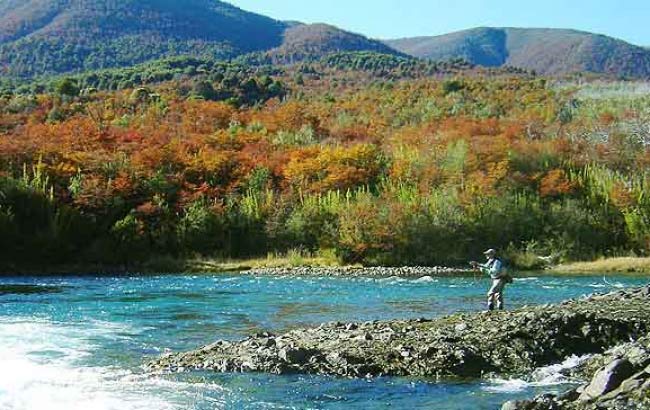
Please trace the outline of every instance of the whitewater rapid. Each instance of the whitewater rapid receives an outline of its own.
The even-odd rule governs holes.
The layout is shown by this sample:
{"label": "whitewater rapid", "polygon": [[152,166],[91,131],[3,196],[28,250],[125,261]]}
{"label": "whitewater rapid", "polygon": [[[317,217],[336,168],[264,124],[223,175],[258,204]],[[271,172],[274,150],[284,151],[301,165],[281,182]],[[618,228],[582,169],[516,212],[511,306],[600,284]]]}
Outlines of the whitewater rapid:
{"label": "whitewater rapid", "polygon": [[[100,353],[101,347],[91,340],[121,337],[125,329],[110,323],[95,322],[75,325],[30,319],[1,319],[0,324],[0,401],[0,409],[7,410],[147,410],[156,409],[163,410],[192,409],[194,402],[205,400],[202,385],[178,382],[135,373],[130,370],[121,368],[119,362],[112,366],[93,366],[91,358]],[[218,408],[223,403],[213,403]],[[210,389],[214,390],[216,386],[211,385]]]}

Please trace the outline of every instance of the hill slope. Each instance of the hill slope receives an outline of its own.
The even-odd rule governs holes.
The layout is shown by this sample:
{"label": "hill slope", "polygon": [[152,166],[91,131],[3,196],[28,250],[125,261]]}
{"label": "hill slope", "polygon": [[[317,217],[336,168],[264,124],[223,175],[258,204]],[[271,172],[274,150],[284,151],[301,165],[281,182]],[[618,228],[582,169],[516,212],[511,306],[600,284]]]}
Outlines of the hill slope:
{"label": "hill slope", "polygon": [[293,22],[283,22],[242,10],[227,3],[213,0],[0,0],[0,64],[6,75],[26,77],[105,68],[128,66],[160,58],[184,55],[218,58],[227,58],[247,53],[272,51],[276,55],[290,56],[294,60],[310,55],[318,57],[330,52],[349,51],[374,51],[399,54],[382,43],[323,24],[305,25]]}
{"label": "hill slope", "polygon": [[395,50],[379,41],[369,39],[361,35],[345,31],[333,26],[325,24],[309,24],[307,25],[295,25],[287,29],[284,34],[282,45],[271,52],[275,55],[292,56],[298,59],[305,56],[321,56],[329,53],[355,51],[371,51],[386,54],[400,54]]}
{"label": "hill slope", "polygon": [[227,56],[274,47],[281,43],[285,24],[269,18],[244,11],[226,3],[214,0],[20,0],[0,0],[0,62],[8,74],[26,76],[133,64],[164,56],[185,54]]}
{"label": "hill slope", "polygon": [[445,60],[458,57],[463,58],[472,63],[487,66],[511,65],[537,71],[544,74],[565,74],[583,71],[630,77],[650,77],[650,50],[639,47],[611,37],[573,30],[555,29],[488,28],[478,28],[439,36],[411,38],[385,41],[387,45],[412,56],[436,60]]}

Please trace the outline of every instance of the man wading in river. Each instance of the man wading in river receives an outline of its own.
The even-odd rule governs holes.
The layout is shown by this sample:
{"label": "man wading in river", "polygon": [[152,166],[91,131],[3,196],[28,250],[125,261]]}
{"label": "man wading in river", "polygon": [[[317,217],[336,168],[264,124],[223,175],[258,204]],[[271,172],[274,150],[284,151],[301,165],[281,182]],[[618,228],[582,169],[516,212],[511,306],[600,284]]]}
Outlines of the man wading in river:
{"label": "man wading in river", "polygon": [[495,249],[490,249],[484,253],[488,260],[484,265],[477,262],[471,262],[471,265],[485,274],[489,274],[492,280],[492,285],[488,293],[488,310],[491,311],[496,307],[499,311],[504,309],[504,300],[503,295],[506,285],[512,282],[512,277],[507,273],[502,260],[498,257]]}

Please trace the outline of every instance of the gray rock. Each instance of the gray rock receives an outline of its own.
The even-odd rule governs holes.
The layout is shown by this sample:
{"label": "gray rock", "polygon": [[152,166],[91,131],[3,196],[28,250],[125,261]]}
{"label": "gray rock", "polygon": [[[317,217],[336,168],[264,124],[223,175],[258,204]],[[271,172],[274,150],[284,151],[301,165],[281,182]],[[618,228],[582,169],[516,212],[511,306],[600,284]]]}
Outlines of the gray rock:
{"label": "gray rock", "polygon": [[266,348],[268,348],[276,346],[276,340],[273,338],[262,338],[260,341],[260,345]]}
{"label": "gray rock", "polygon": [[244,273],[257,276],[328,276],[332,277],[345,276],[362,277],[381,278],[400,277],[417,278],[434,277],[442,275],[457,274],[472,272],[468,268],[430,267],[415,266],[413,267],[399,267],[395,268],[383,267],[371,267],[361,268],[345,267],[315,268],[309,267],[285,268],[268,268],[251,270]]}
{"label": "gray rock", "polygon": [[501,410],[521,410],[521,402],[517,401],[511,401],[513,400],[503,403],[503,406],[501,406]]}
{"label": "gray rock", "polygon": [[618,388],[624,380],[632,376],[635,370],[633,365],[626,359],[617,359],[608,364],[605,368],[598,372],[581,394],[579,398],[580,401],[589,401],[604,395]]}
{"label": "gray rock", "polygon": [[462,332],[468,329],[468,325],[465,323],[460,323],[455,326],[455,330],[458,332]]}
{"label": "gray rock", "polygon": [[359,340],[367,341],[371,341],[374,339],[372,335],[368,332],[366,332],[359,336],[358,337]]}
{"label": "gray rock", "polygon": [[279,357],[286,362],[292,364],[304,364],[308,362],[310,357],[313,355],[313,352],[303,348],[283,348],[278,352]]}

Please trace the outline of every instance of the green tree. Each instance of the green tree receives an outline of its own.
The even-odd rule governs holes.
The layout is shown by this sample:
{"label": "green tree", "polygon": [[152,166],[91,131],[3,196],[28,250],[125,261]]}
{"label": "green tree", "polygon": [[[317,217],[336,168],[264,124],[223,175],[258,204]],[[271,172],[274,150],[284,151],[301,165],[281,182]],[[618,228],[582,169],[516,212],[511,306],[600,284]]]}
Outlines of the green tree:
{"label": "green tree", "polygon": [[206,100],[213,100],[216,98],[216,94],[215,90],[210,82],[205,80],[199,80],[194,83],[192,90],[192,95],[200,97]]}
{"label": "green tree", "polygon": [[65,78],[56,84],[55,89],[56,93],[61,96],[74,97],[78,95],[80,90],[77,80],[72,78]]}

